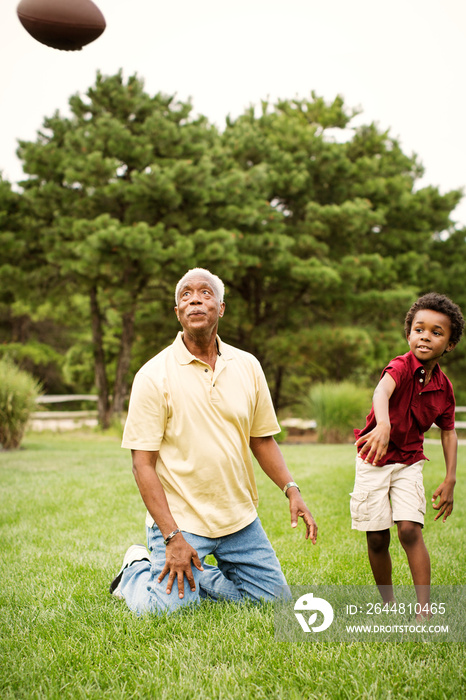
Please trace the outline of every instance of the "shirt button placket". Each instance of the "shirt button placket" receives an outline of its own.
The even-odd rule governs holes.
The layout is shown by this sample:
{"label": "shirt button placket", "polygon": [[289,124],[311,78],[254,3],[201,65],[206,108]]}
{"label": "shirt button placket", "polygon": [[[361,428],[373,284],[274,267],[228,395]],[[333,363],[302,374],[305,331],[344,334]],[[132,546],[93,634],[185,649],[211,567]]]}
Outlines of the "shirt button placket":
{"label": "shirt button placket", "polygon": [[[422,385],[424,381],[424,378],[422,377],[420,378],[419,379],[419,383]],[[423,369],[421,369],[420,372],[421,374],[425,374],[425,370]],[[422,392],[420,390],[419,395],[420,396]],[[421,387],[422,389],[422,386]]]}

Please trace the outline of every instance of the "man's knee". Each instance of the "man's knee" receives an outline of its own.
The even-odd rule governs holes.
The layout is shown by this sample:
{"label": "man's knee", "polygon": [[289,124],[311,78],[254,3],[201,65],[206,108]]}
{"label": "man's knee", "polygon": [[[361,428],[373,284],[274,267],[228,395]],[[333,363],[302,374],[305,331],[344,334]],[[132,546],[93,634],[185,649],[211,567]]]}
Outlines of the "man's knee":
{"label": "man's knee", "polygon": [[382,553],[388,551],[389,546],[390,542],[390,529],[378,531],[371,531],[367,532],[367,542],[369,550],[375,554]]}

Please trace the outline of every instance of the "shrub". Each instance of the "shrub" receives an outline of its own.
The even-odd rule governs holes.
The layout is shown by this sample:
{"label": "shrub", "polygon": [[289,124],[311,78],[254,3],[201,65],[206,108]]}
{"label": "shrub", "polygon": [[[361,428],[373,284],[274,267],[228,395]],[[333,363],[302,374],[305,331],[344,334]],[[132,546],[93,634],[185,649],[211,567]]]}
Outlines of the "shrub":
{"label": "shrub", "polygon": [[317,427],[317,437],[319,442],[332,443],[340,443],[349,442],[353,437],[353,429],[363,425],[365,415],[369,412],[371,399],[371,391],[348,381],[339,383],[327,382],[313,385],[303,401],[303,406],[308,418],[316,419]]}
{"label": "shrub", "polygon": [[0,359],[0,443],[4,449],[15,449],[20,446],[29,417],[35,406],[36,400],[41,391],[39,382],[28,373],[20,369],[8,358]]}
{"label": "shrub", "polygon": [[286,427],[284,427],[280,422],[280,433],[274,435],[274,438],[277,443],[280,443],[285,442],[288,436],[288,431]]}

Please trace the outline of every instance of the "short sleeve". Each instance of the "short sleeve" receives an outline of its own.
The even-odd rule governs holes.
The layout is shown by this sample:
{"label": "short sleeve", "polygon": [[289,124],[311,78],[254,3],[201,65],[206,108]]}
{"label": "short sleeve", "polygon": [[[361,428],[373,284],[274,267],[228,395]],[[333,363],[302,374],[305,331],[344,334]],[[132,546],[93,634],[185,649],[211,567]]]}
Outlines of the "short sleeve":
{"label": "short sleeve", "polygon": [[402,384],[403,380],[407,378],[408,372],[407,364],[403,356],[395,358],[387,365],[383,371],[381,376],[387,373],[392,377],[395,382],[396,386],[398,387]]}
{"label": "short sleeve", "polygon": [[278,423],[272,400],[265,376],[260,364],[257,361],[256,378],[256,386],[257,390],[256,399],[256,404],[250,432],[251,437],[264,437],[276,434],[280,432],[280,427]]}
{"label": "short sleeve", "polygon": [[452,386],[448,379],[446,382],[446,387],[445,410],[435,419],[435,423],[441,430],[450,431],[455,429],[455,399]]}
{"label": "short sleeve", "polygon": [[128,410],[128,414],[123,434],[122,447],[130,449],[135,449],[151,451],[159,451],[167,423],[167,401],[162,387],[157,384],[153,379],[143,372],[139,371],[136,375],[132,387]]}

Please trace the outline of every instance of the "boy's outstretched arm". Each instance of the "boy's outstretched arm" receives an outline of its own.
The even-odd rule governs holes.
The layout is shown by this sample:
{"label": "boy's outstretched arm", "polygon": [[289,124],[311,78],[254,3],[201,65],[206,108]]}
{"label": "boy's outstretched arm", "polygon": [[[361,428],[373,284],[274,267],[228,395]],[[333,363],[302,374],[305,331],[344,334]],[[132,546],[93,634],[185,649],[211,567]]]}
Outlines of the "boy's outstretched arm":
{"label": "boy's outstretched arm", "polygon": [[378,383],[373,395],[373,402],[374,412],[377,424],[373,430],[366,434],[358,438],[355,444],[358,448],[363,443],[363,447],[359,451],[359,455],[367,463],[372,463],[375,467],[380,459],[386,454],[388,447],[391,428],[389,414],[389,400],[396,387],[394,379],[386,372]]}
{"label": "boy's outstretched arm", "polygon": [[[457,447],[458,443],[456,430],[447,431],[441,430],[441,439],[446,467],[446,475],[445,479],[434,492],[432,498],[432,506],[438,512],[434,520],[439,519],[443,514],[443,522],[445,522],[448,516],[451,515],[453,508],[453,493],[456,482]],[[434,503],[438,499],[440,499],[438,503]]]}

